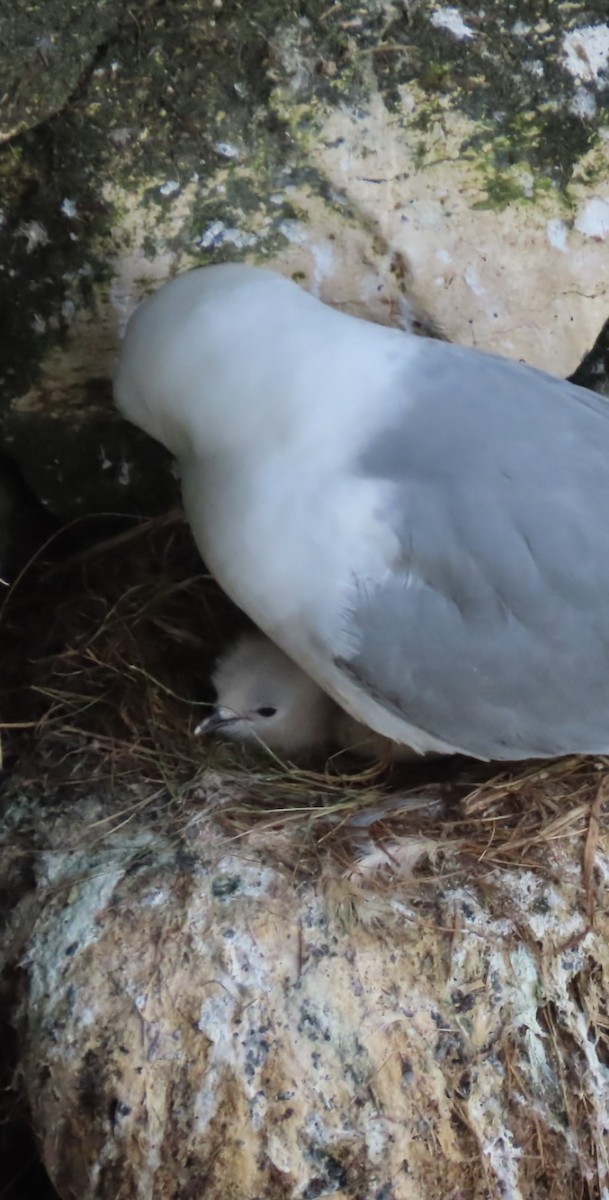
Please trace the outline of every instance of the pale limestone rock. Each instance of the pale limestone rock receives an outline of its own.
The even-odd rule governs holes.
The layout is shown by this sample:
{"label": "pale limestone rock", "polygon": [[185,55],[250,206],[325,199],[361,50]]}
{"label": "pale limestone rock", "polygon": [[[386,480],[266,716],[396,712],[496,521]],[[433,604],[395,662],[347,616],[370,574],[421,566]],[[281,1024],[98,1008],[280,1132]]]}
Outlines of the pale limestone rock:
{"label": "pale limestone rock", "polygon": [[[387,847],[381,886],[376,888],[362,858],[362,870],[326,861],[299,876],[302,835],[263,826],[231,842],[201,805],[218,798],[218,780],[210,777],[195,802],[181,813],[181,830],[133,816],[123,829],[124,809],[116,802],[116,833],[108,832],[108,805],[63,803],[45,811],[45,848],[36,855],[37,888],[14,911],[11,937],[3,939],[3,959],[21,962],[21,991],[16,1023],[21,1052],[20,1075],[45,1163],[61,1196],[89,1200],[196,1198],[200,1200],[301,1200],[309,1198],[424,1200],[564,1198],[597,1181],[602,1196],[609,1185],[606,1127],[609,1097],[605,1034],[609,927],[602,897],[609,871],[607,837],[602,837],[596,864],[601,882],[596,929],[587,932],[579,866],[581,843],[555,843],[543,875],[521,868],[449,872],[424,890],[398,878],[399,844]],[[361,829],[354,826],[351,853],[354,862]],[[18,840],[20,819],[13,812],[11,835]],[[422,841],[412,859],[434,848]]]}
{"label": "pale limestone rock", "polygon": [[[460,864],[422,891],[400,878],[435,842],[355,824],[342,859],[302,865],[303,828],[258,827],[231,841],[205,806],[235,784],[209,778],[198,801],[173,824],[149,821],[130,794],[89,804],[32,800],[26,815],[6,806],[0,875],[31,857],[38,886],[16,902],[0,957],[19,982],[13,1014],[19,1049],[18,1075],[48,1169],[65,1200],[316,1200],[561,1200],[586,1194],[609,1196],[607,1026],[609,845],[600,837],[596,926],[587,933],[578,839],[551,842],[545,874]],[[3,442],[46,505],[68,516],[89,508],[147,507],[145,479],[159,492],[160,474],[145,469],[124,426],[113,426],[108,383],[122,329],[139,298],[178,270],[241,256],[293,274],[330,304],[398,325],[404,293],[454,340],[523,359],[563,376],[574,369],[607,317],[609,132],[603,104],[609,34],[603,20],[592,26],[581,3],[554,5],[550,20],[514,21],[512,4],[487,6],[485,13],[430,1],[309,5],[309,19],[284,0],[257,6],[175,0],[169,22],[163,5],[136,5],[94,64],[98,40],[115,26],[79,3],[86,40],[68,49],[77,70],[50,77],[61,48],[39,55],[38,28],[22,43],[44,86],[16,112],[10,96],[5,137],[58,108],[51,132],[41,127],[5,148],[0,230],[2,311],[10,318],[1,417]],[[49,23],[49,6],[26,5],[26,21]]]}
{"label": "pale limestone rock", "polygon": [[[46,505],[68,517],[89,508],[154,508],[140,447],[109,412],[109,379],[125,320],[141,296],[176,272],[227,258],[245,257],[294,274],[326,301],[384,322],[399,323],[399,298],[405,293],[457,342],[494,350],[566,376],[574,370],[607,317],[609,132],[604,101],[609,25],[589,22],[580,3],[556,5],[551,20],[517,21],[505,0],[484,14],[426,0],[413,6],[396,2],[308,7],[266,0],[252,21],[247,6],[175,0],[170,23],[153,6],[143,22],[126,22],[83,84],[79,102],[55,118],[54,135],[71,153],[48,161],[33,138],[5,169],[11,183],[0,215],[1,297],[11,317],[11,367],[0,412],[0,434]],[[57,197],[55,206],[31,202],[31,179],[40,177],[39,195]],[[77,433],[81,452],[78,458],[63,449]]]}

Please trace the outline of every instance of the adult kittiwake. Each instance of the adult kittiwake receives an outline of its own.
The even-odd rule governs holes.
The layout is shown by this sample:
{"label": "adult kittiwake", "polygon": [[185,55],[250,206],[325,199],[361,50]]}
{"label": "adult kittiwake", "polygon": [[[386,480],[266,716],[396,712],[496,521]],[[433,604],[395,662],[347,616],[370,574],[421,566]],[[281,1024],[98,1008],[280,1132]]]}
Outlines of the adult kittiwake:
{"label": "adult kittiwake", "polygon": [[116,375],[116,400],[124,415],[166,446],[178,460],[186,513],[199,549],[218,582],[254,623],[355,719],[386,737],[421,751],[460,752],[485,760],[609,752],[609,407],[603,397],[515,361],[382,326],[336,311],[279,274],[235,263],[196,269],[166,284],[139,307],[129,323]]}

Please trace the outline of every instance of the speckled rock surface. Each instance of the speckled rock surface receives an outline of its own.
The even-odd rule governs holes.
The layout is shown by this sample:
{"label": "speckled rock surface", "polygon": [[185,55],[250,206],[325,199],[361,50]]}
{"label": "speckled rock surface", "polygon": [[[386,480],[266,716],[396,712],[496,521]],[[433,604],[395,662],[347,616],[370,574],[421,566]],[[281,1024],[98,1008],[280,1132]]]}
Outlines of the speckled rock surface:
{"label": "speckled rock surface", "polygon": [[[110,374],[123,326],[139,297],[179,270],[232,257],[271,264],[347,310],[396,324],[404,293],[455,341],[499,351],[567,376],[593,343],[609,311],[609,29],[606,0],[539,5],[523,0],[453,5],[395,0],[187,0],[86,4],[52,0],[46,4],[5,4],[2,10],[0,257],[0,444],[49,510],[67,519],[91,509],[160,511],[176,493],[168,459],[111,412]],[[19,1046],[19,1077],[48,1168],[65,1200],[316,1200],[551,1200],[608,1195],[607,851],[605,834],[599,846],[596,927],[587,933],[578,842],[555,838],[543,873],[514,867],[442,878],[413,900],[397,879],[375,890],[320,860],[316,871],[300,870],[300,842],[267,827],[227,843],[222,826],[201,808],[221,787],[207,783],[179,829],[148,820],[142,796],[120,792],[84,804],[66,784],[61,801],[12,792],[0,835],[0,885],[15,907],[0,943]],[[580,379],[596,387],[596,365],[609,361],[603,346]]]}
{"label": "speckled rock surface", "polygon": [[19,0],[18,4],[3,0],[0,6],[0,60],[2,64],[2,99],[0,105],[0,142],[9,140],[22,131],[36,126],[63,108],[79,86],[86,86],[86,74],[94,69],[96,55],[110,33],[116,33],[117,27],[127,8],[125,0],[97,0],[93,5],[87,0]]}
{"label": "speckled rock surface", "polygon": [[[140,295],[180,269],[233,256],[274,264],[338,305],[383,321],[397,321],[397,300],[404,290],[456,340],[523,358],[564,375],[572,372],[606,319],[609,269],[608,96],[609,32],[605,2],[554,4],[540,16],[537,4],[499,2],[483,15],[478,5],[404,4],[397,0],[246,4],[235,0],[182,0],[131,4],[120,19],[120,5],[76,6],[12,6],[12,43],[34,45],[70,21],[71,36],[84,38],[73,62],[89,62],[75,89],[64,67],[54,115],[8,140],[0,157],[3,186],[0,234],[0,302],[5,324],[0,379],[0,439],[46,505],[65,517],[92,508],[164,508],[175,491],[166,461],[110,413],[109,377],[123,323]],[[28,92],[27,112],[7,116],[7,127],[32,120],[49,89],[50,65]],[[70,39],[56,36],[64,54]]]}
{"label": "speckled rock surface", "polygon": [[609,1078],[607,1067],[607,838],[602,833],[596,857],[598,884],[596,926],[588,933],[580,870],[581,840],[553,841],[543,871],[496,867],[440,877],[413,898],[396,877],[375,889],[352,869],[321,859],[315,871],[303,871],[301,835],[263,826],[230,843],[205,805],[223,805],[217,777],[207,776],[177,827],[166,819],[152,823],[135,795],[83,802],[46,800],[43,821],[26,787],[3,822],[0,885],[17,902],[0,945],[1,966],[19,966],[15,1006],[20,1079],[49,1173],[64,1200],[166,1200],[177,1196],[202,1200],[308,1200],[329,1195],[344,1200],[561,1200],[578,1195],[605,1196],[609,1185],[607,1141]]}

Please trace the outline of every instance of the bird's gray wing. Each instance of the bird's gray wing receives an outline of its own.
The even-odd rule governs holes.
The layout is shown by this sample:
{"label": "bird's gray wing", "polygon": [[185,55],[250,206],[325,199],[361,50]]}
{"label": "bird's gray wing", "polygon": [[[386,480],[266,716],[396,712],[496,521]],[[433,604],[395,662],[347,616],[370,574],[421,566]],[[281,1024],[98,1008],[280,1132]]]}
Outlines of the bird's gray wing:
{"label": "bird's gray wing", "polygon": [[524,366],[437,342],[422,342],[416,378],[407,378],[402,422],[378,435],[354,467],[363,476],[384,481],[387,500],[383,517],[398,536],[401,549],[387,576],[375,585],[356,579],[355,598],[343,621],[358,650],[337,664],[368,694],[418,728],[477,757],[506,759],[609,751],[609,404],[594,394]]}

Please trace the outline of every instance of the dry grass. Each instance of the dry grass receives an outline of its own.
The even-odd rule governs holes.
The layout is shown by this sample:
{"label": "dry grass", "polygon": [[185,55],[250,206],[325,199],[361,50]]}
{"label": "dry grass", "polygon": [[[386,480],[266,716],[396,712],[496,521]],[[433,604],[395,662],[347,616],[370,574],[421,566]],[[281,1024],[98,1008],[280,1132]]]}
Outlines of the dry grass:
{"label": "dry grass", "polygon": [[[459,760],[390,769],[380,763],[363,770],[339,758],[304,769],[267,755],[247,756],[229,745],[196,739],[192,733],[209,699],[209,671],[218,649],[241,620],[203,570],[180,513],[152,522],[124,522],[110,535],[86,544],[63,539],[53,557],[45,551],[37,556],[8,595],[0,619],[0,636],[5,667],[3,728],[8,758],[19,763],[20,778],[51,801],[55,790],[65,811],[67,796],[107,795],[107,812],[85,831],[88,845],[144,815],[178,840],[210,812],[235,848],[247,836],[248,853],[264,854],[272,840],[273,852],[290,870],[316,874],[335,913],[374,922],[378,903],[381,923],[389,918],[383,904],[397,882],[420,890],[440,873],[453,879],[483,879],[492,867],[524,867],[545,873],[557,847],[569,847],[582,863],[582,907],[589,926],[595,919],[595,853],[608,792],[607,760],[573,759],[500,768]],[[562,1155],[559,1136],[538,1118],[533,1100],[525,1118],[530,1128],[529,1169],[534,1174]],[[572,1095],[564,1079],[565,1102],[571,1129],[582,1135],[582,1180],[590,1180],[594,1146],[589,1147],[584,1100]],[[603,978],[590,992],[588,1020],[600,1036],[606,1026]],[[509,1077],[520,1097],[528,1094],[509,1035],[504,1048]],[[459,916],[445,927],[435,911],[420,910],[415,922],[457,937]],[[569,1031],[548,1026],[560,1071]],[[467,1106],[456,1101],[456,1114],[467,1125]],[[23,852],[23,839],[7,851],[15,856]],[[581,1194],[596,1195],[593,1184],[584,1183]]]}
{"label": "dry grass", "polygon": [[[363,875],[406,874],[419,862],[446,869],[486,870],[492,864],[518,864],[543,870],[549,846],[570,840],[581,843],[590,916],[593,909],[593,869],[595,842],[605,800],[605,760],[570,759],[497,769],[463,760],[390,769],[378,763],[362,770],[341,757],[308,769],[281,762],[269,753],[246,757],[233,747],[193,738],[193,729],[210,699],[209,672],[218,648],[242,620],[204,572],[179,511],[154,521],[121,521],[117,532],[85,545],[65,533],[54,562],[47,550],[37,555],[6,596],[0,627],[4,660],[14,661],[5,681],[4,734],[14,755],[28,747],[30,779],[57,779],[81,793],[89,787],[135,787],[138,800],[119,814],[121,821],[161,796],[164,819],[188,821],[204,800],[215,807],[228,835],[236,838],[254,829],[297,830],[303,853],[334,853],[347,868],[357,860]],[[30,664],[23,678],[23,659]]]}

